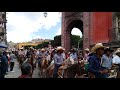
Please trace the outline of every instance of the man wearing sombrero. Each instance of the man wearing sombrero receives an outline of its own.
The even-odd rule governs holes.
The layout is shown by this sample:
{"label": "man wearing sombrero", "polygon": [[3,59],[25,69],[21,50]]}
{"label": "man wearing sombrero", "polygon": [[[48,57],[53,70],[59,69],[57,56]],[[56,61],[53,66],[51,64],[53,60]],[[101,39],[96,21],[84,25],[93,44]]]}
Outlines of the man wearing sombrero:
{"label": "man wearing sombrero", "polygon": [[115,55],[113,59],[113,65],[118,66],[119,72],[118,70],[117,77],[120,78],[120,48],[119,48],[115,51]]}
{"label": "man wearing sombrero", "polygon": [[42,48],[41,51],[38,56],[39,60],[38,58],[38,65],[40,68],[42,60],[42,59],[46,57],[47,55],[44,48]]}
{"label": "man wearing sombrero", "polygon": [[77,62],[78,55],[77,57],[76,49],[74,47],[71,51],[70,58],[72,58],[76,64],[78,61]]}
{"label": "man wearing sombrero", "polygon": [[64,59],[62,54],[64,50],[63,47],[59,46],[61,47],[57,47],[56,51],[57,49],[57,53],[56,53],[53,58],[54,60],[54,65],[55,65],[53,74],[53,78],[57,78],[58,77],[58,73],[57,73],[59,68],[63,63],[63,61]]}
{"label": "man wearing sombrero", "polygon": [[88,71],[93,74],[94,74],[96,78],[107,78],[108,76],[108,70],[104,68],[103,68],[101,64],[103,64],[101,62],[101,58],[104,52],[104,48],[106,48],[101,44],[103,43],[98,43],[92,48],[92,52],[95,53],[91,56],[89,58],[88,63],[89,61],[88,67]]}
{"label": "man wearing sombrero", "polygon": [[113,63],[114,65],[118,65],[119,67],[119,71],[120,69],[120,50],[118,48],[115,52],[115,57],[113,59]]}
{"label": "man wearing sombrero", "polygon": [[86,48],[85,51],[84,60],[87,61],[88,61],[89,57],[89,54],[90,52],[88,48]]}
{"label": "man wearing sombrero", "polygon": [[102,57],[102,67],[104,67],[110,69],[112,66],[112,60],[113,56],[112,58],[112,52],[115,51],[110,48],[109,47],[105,48],[104,53],[104,55]]}

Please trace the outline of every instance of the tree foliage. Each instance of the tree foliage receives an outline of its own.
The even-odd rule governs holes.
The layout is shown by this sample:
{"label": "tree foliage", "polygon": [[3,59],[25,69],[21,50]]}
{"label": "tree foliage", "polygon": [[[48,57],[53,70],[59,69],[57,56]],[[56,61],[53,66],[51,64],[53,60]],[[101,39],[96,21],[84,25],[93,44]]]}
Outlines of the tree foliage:
{"label": "tree foliage", "polygon": [[[81,48],[83,47],[83,42],[82,38],[79,37],[81,36],[75,35],[71,35],[71,45],[74,47],[78,48],[78,44],[80,49]],[[61,46],[61,35],[58,35],[53,38],[55,39],[50,41],[52,46],[54,47],[59,46]],[[43,42],[42,44],[38,44],[35,48],[39,49],[38,48],[48,47],[49,42]]]}
{"label": "tree foliage", "polygon": [[24,45],[24,49],[28,49],[33,46],[30,45],[26,45],[25,47]]}
{"label": "tree foliage", "polygon": [[39,44],[34,48],[39,49],[44,47],[48,47],[49,42],[44,42],[41,44]]}
{"label": "tree foliage", "polygon": [[59,36],[55,36],[54,39],[54,45],[57,46],[61,46],[61,35],[57,35]]}

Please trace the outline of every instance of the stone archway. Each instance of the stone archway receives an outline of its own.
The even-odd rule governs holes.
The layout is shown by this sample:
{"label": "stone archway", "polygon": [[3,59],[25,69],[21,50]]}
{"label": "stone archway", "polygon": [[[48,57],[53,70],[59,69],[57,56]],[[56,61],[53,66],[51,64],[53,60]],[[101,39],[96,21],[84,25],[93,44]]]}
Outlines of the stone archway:
{"label": "stone archway", "polygon": [[[83,35],[83,49],[87,48],[91,49],[91,47],[97,43],[101,42],[102,43],[107,45],[108,46],[113,46],[112,44],[115,41],[111,39],[112,34],[111,36],[112,30],[114,33],[114,29],[112,27],[112,12],[62,12],[62,34],[61,32],[62,36],[61,41],[62,46],[66,49],[67,52],[70,51],[70,46],[71,48],[70,41],[70,37],[71,33],[70,33],[72,29],[74,26],[79,28],[81,31],[82,29]],[[81,20],[83,23],[83,25],[81,24],[80,23]],[[82,28],[81,30],[80,28],[81,26]],[[113,42],[111,43],[109,42]],[[108,44],[110,43],[110,45]]]}
{"label": "stone archway", "polygon": [[79,28],[77,29],[81,30],[81,31],[83,35],[83,21],[81,20],[73,20],[68,26],[65,33],[66,33],[66,39],[65,43],[67,44],[65,44],[67,48],[67,50],[70,50],[72,48],[71,43],[71,34],[72,36],[71,32],[74,27]]}
{"label": "stone archway", "polygon": [[65,48],[67,52],[70,51],[71,47],[71,32],[74,27],[75,27],[81,30],[81,31],[84,37],[84,35],[83,32],[84,34],[83,29],[83,12],[62,12],[62,40],[61,38],[62,43],[61,43],[64,48],[65,46]]}

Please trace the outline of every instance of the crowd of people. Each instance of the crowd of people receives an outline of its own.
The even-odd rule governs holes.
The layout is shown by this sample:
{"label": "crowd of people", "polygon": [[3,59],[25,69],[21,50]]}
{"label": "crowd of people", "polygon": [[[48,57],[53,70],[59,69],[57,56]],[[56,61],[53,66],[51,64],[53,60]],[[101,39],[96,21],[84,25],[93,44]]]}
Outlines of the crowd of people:
{"label": "crowd of people", "polygon": [[[40,68],[42,63],[43,59],[46,59],[50,66],[50,63],[54,62],[54,65],[53,78],[58,78],[58,71],[60,67],[64,65],[64,61],[69,58],[71,65],[79,63],[84,62],[85,66],[85,70],[87,71],[87,77],[92,78],[90,77],[94,76],[94,78],[108,78],[111,71],[113,67],[120,67],[120,48],[119,48],[116,50],[111,49],[110,47],[106,47],[101,43],[97,43],[96,45],[91,48],[91,50],[90,51],[87,47],[84,51],[81,50],[77,50],[76,48],[72,48],[70,52],[66,52],[66,50],[62,47],[61,46],[54,48],[48,48],[36,49],[32,48],[26,49],[22,48],[18,50],[8,52],[4,51],[1,56],[1,65],[0,69],[1,71],[0,75],[3,79],[4,78],[8,71],[8,66],[10,66],[10,71],[13,72],[14,72],[13,70],[15,61],[16,59],[19,63],[22,74],[19,78],[32,78],[32,74],[34,70],[34,68]],[[36,66],[38,63],[38,67]],[[118,72],[120,70],[119,68]],[[83,53],[84,52],[84,55]],[[91,75],[93,76],[90,76]]]}

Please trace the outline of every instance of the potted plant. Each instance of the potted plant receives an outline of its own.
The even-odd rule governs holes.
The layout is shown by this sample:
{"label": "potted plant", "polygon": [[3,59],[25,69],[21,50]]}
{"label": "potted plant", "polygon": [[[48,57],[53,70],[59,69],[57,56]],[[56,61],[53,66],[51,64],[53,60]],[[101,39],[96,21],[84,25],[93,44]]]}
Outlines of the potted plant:
{"label": "potted plant", "polygon": [[0,36],[3,36],[5,33],[4,32],[0,32]]}

